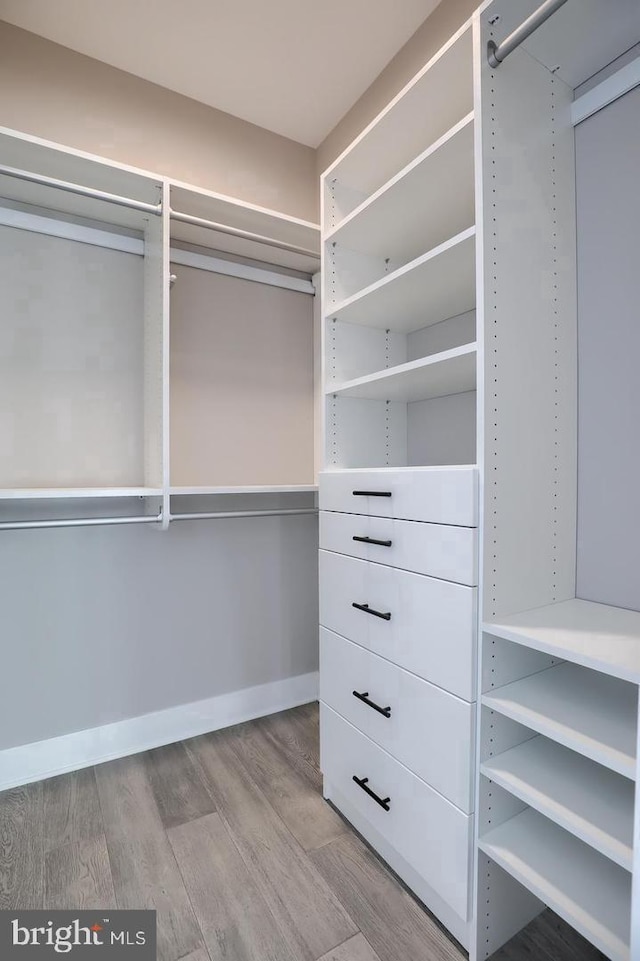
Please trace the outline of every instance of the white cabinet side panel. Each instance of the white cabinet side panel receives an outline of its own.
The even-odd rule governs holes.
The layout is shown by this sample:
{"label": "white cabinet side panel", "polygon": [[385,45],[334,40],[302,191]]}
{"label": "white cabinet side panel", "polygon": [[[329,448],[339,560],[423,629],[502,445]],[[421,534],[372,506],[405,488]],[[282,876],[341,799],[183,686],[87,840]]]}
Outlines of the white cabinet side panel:
{"label": "white cabinet side panel", "polygon": [[494,73],[482,58],[482,120],[485,222],[484,319],[485,330],[484,391],[485,472],[484,613],[485,619],[575,596],[576,475],[576,376],[575,207],[573,177],[573,134],[568,113],[572,91],[520,48]]}

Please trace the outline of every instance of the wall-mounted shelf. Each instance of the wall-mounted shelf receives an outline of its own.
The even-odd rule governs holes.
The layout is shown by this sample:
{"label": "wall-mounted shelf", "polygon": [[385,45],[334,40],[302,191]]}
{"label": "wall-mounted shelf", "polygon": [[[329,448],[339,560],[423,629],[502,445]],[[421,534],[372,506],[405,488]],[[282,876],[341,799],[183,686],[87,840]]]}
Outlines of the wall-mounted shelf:
{"label": "wall-mounted shelf", "polygon": [[586,937],[613,961],[629,961],[631,884],[631,875],[535,811],[529,809],[479,838],[479,847],[489,857]]}
{"label": "wall-mounted shelf", "polygon": [[327,394],[362,399],[397,401],[409,403],[475,390],[476,382],[476,343],[446,351],[340,384],[327,386]]}
{"label": "wall-mounted shelf", "polygon": [[250,485],[251,486],[193,487],[171,487],[169,492],[173,496],[206,495],[231,494],[260,494],[317,492],[317,485],[274,485],[270,486]]}
{"label": "wall-mounted shelf", "polygon": [[327,243],[335,243],[354,251],[381,259],[390,258],[393,263],[405,263],[469,227],[474,221],[474,117],[472,112],[420,155],[324,236]]}
{"label": "wall-mounted shelf", "polygon": [[484,695],[481,700],[484,705],[562,744],[628,778],[635,779],[638,696],[638,688],[624,681],[591,671],[575,664],[564,663],[508,684]]}
{"label": "wall-mounted shelf", "polygon": [[632,871],[634,785],[631,781],[544,737],[537,736],[485,762],[481,767],[481,773],[628,871]]}
{"label": "wall-mounted shelf", "polygon": [[484,630],[494,635],[574,662],[631,682],[640,683],[640,613],[578,599],[573,599],[512,615],[497,622],[485,623]]}
{"label": "wall-mounted shelf", "polygon": [[79,499],[120,498],[141,497],[151,497],[162,496],[163,492],[162,488],[133,487],[129,488],[50,488],[0,489],[0,500],[22,500]]}
{"label": "wall-mounted shelf", "polygon": [[433,325],[474,308],[476,301],[475,248],[475,227],[471,227],[380,280],[339,303],[329,310],[327,316],[343,322],[404,333]]}

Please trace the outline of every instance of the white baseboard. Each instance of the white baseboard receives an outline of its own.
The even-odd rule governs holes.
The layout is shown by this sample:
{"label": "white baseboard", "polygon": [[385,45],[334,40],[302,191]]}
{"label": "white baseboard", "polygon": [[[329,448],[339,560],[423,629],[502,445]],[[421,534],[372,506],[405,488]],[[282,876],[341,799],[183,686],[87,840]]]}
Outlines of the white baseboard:
{"label": "white baseboard", "polygon": [[245,721],[264,716],[316,700],[318,696],[318,673],[314,672],[241,690],[106,725],[0,751],[0,791],[37,781],[224,728]]}

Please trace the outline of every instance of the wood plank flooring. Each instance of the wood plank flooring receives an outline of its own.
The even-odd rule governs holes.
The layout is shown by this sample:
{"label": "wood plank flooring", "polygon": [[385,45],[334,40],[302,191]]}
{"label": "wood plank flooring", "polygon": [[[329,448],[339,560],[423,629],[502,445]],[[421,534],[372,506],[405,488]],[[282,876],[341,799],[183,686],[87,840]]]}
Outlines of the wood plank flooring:
{"label": "wood plank flooring", "polygon": [[[318,705],[309,705],[230,729],[0,794],[0,908],[156,908],[158,921],[158,961],[462,961],[466,956],[349,826],[322,800],[318,753]],[[547,911],[494,956],[494,961],[596,961],[605,957]]]}

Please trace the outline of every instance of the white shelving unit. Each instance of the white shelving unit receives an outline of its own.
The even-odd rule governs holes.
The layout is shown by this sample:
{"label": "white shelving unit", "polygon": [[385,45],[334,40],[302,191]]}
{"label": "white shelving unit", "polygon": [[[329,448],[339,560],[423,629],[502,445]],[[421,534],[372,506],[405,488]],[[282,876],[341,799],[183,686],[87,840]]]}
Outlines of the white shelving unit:
{"label": "white shelving unit", "polygon": [[[313,443],[314,402],[312,274],[319,266],[319,228],[312,223],[5,129],[0,129],[2,161],[0,168],[0,242],[6,243],[2,338],[6,368],[1,389],[0,526],[37,525],[36,511],[48,525],[83,520],[131,523],[133,512],[160,517],[163,529],[169,524],[171,494],[186,499],[230,494],[267,497],[294,497],[316,491]],[[263,300],[265,326],[288,313],[293,328],[297,304],[305,304],[299,331],[281,332],[272,340],[282,375],[268,377],[274,365],[254,337],[217,347],[230,349],[227,366],[236,381],[249,376],[255,409],[267,418],[254,438],[250,411],[238,409],[239,422],[229,431],[215,434],[214,423],[230,422],[233,406],[208,405],[207,422],[194,418],[193,460],[182,467],[180,453],[169,463],[180,433],[171,438],[170,421],[189,427],[189,410],[180,423],[181,391],[170,380],[170,353],[182,318],[170,315],[169,293],[173,271],[251,290],[255,312]],[[210,340],[225,331],[224,304],[216,314],[208,300],[187,344],[186,364],[193,366],[191,384],[200,391],[199,410],[227,375],[224,368],[205,371],[207,354],[195,332]],[[28,319],[19,311],[23,270],[36,257],[46,298],[31,298]],[[184,342],[171,366],[179,378]],[[294,411],[284,428],[278,411]],[[180,266],[170,264],[170,246]]]}
{"label": "white shelving unit", "polygon": [[[413,821],[398,832],[393,816],[384,819],[344,773],[352,765],[347,756],[354,723],[370,747],[366,774],[373,783],[385,783],[394,764],[407,765],[414,730],[434,723],[425,716],[427,698],[391,745],[361,713],[349,711],[353,689],[370,683],[357,673],[374,672],[378,696],[402,713],[397,685],[410,687],[413,670],[440,691],[442,717],[455,717],[460,758],[474,738],[468,722],[476,708],[468,698],[475,664],[475,588],[457,583],[459,572],[437,603],[440,557],[427,569],[415,559],[429,554],[427,517],[442,527],[443,537],[456,536],[460,517],[475,518],[475,449],[478,354],[476,340],[476,244],[472,28],[468,23],[322,176],[324,468],[319,484],[321,520],[321,742],[325,793],[465,946],[470,942],[471,922],[469,854],[473,829],[473,805],[459,803],[472,785],[468,763],[454,773],[449,752],[429,747],[429,764],[401,768],[426,796],[461,776],[461,788],[455,796],[440,797],[432,824],[442,823],[442,837],[428,837],[448,869],[433,873],[433,859],[421,860]],[[391,530],[389,544],[397,544],[402,534],[393,517],[411,532],[414,554],[408,550],[408,538],[391,554],[363,557],[346,533],[340,550],[328,534],[332,530]],[[403,804],[405,789],[399,782],[391,810]],[[384,611],[379,623],[369,616],[369,604]],[[468,612],[454,638],[449,636],[462,611]],[[419,812],[413,800],[407,810]]]}
{"label": "white shelving unit", "polygon": [[[478,456],[483,494],[478,707],[478,762],[475,930],[471,953],[472,961],[486,961],[548,905],[609,958],[624,961],[640,957],[640,902],[637,896],[640,810],[637,802],[640,662],[640,614],[576,597],[578,442],[578,414],[584,422],[594,411],[578,410],[578,287],[576,215],[585,199],[576,188],[576,140],[571,118],[574,90],[640,40],[636,5],[627,2],[566,4],[494,69],[486,59],[489,40],[498,45],[538,8],[536,0],[517,0],[507,5],[495,1],[479,9],[476,72],[477,162],[482,170],[476,244],[481,253],[478,348],[481,357]],[[595,87],[581,98],[583,104],[608,103]],[[607,89],[624,93],[625,86],[606,78]],[[602,512],[610,509],[602,486]],[[585,45],[574,43],[577,36],[590,38]]]}

